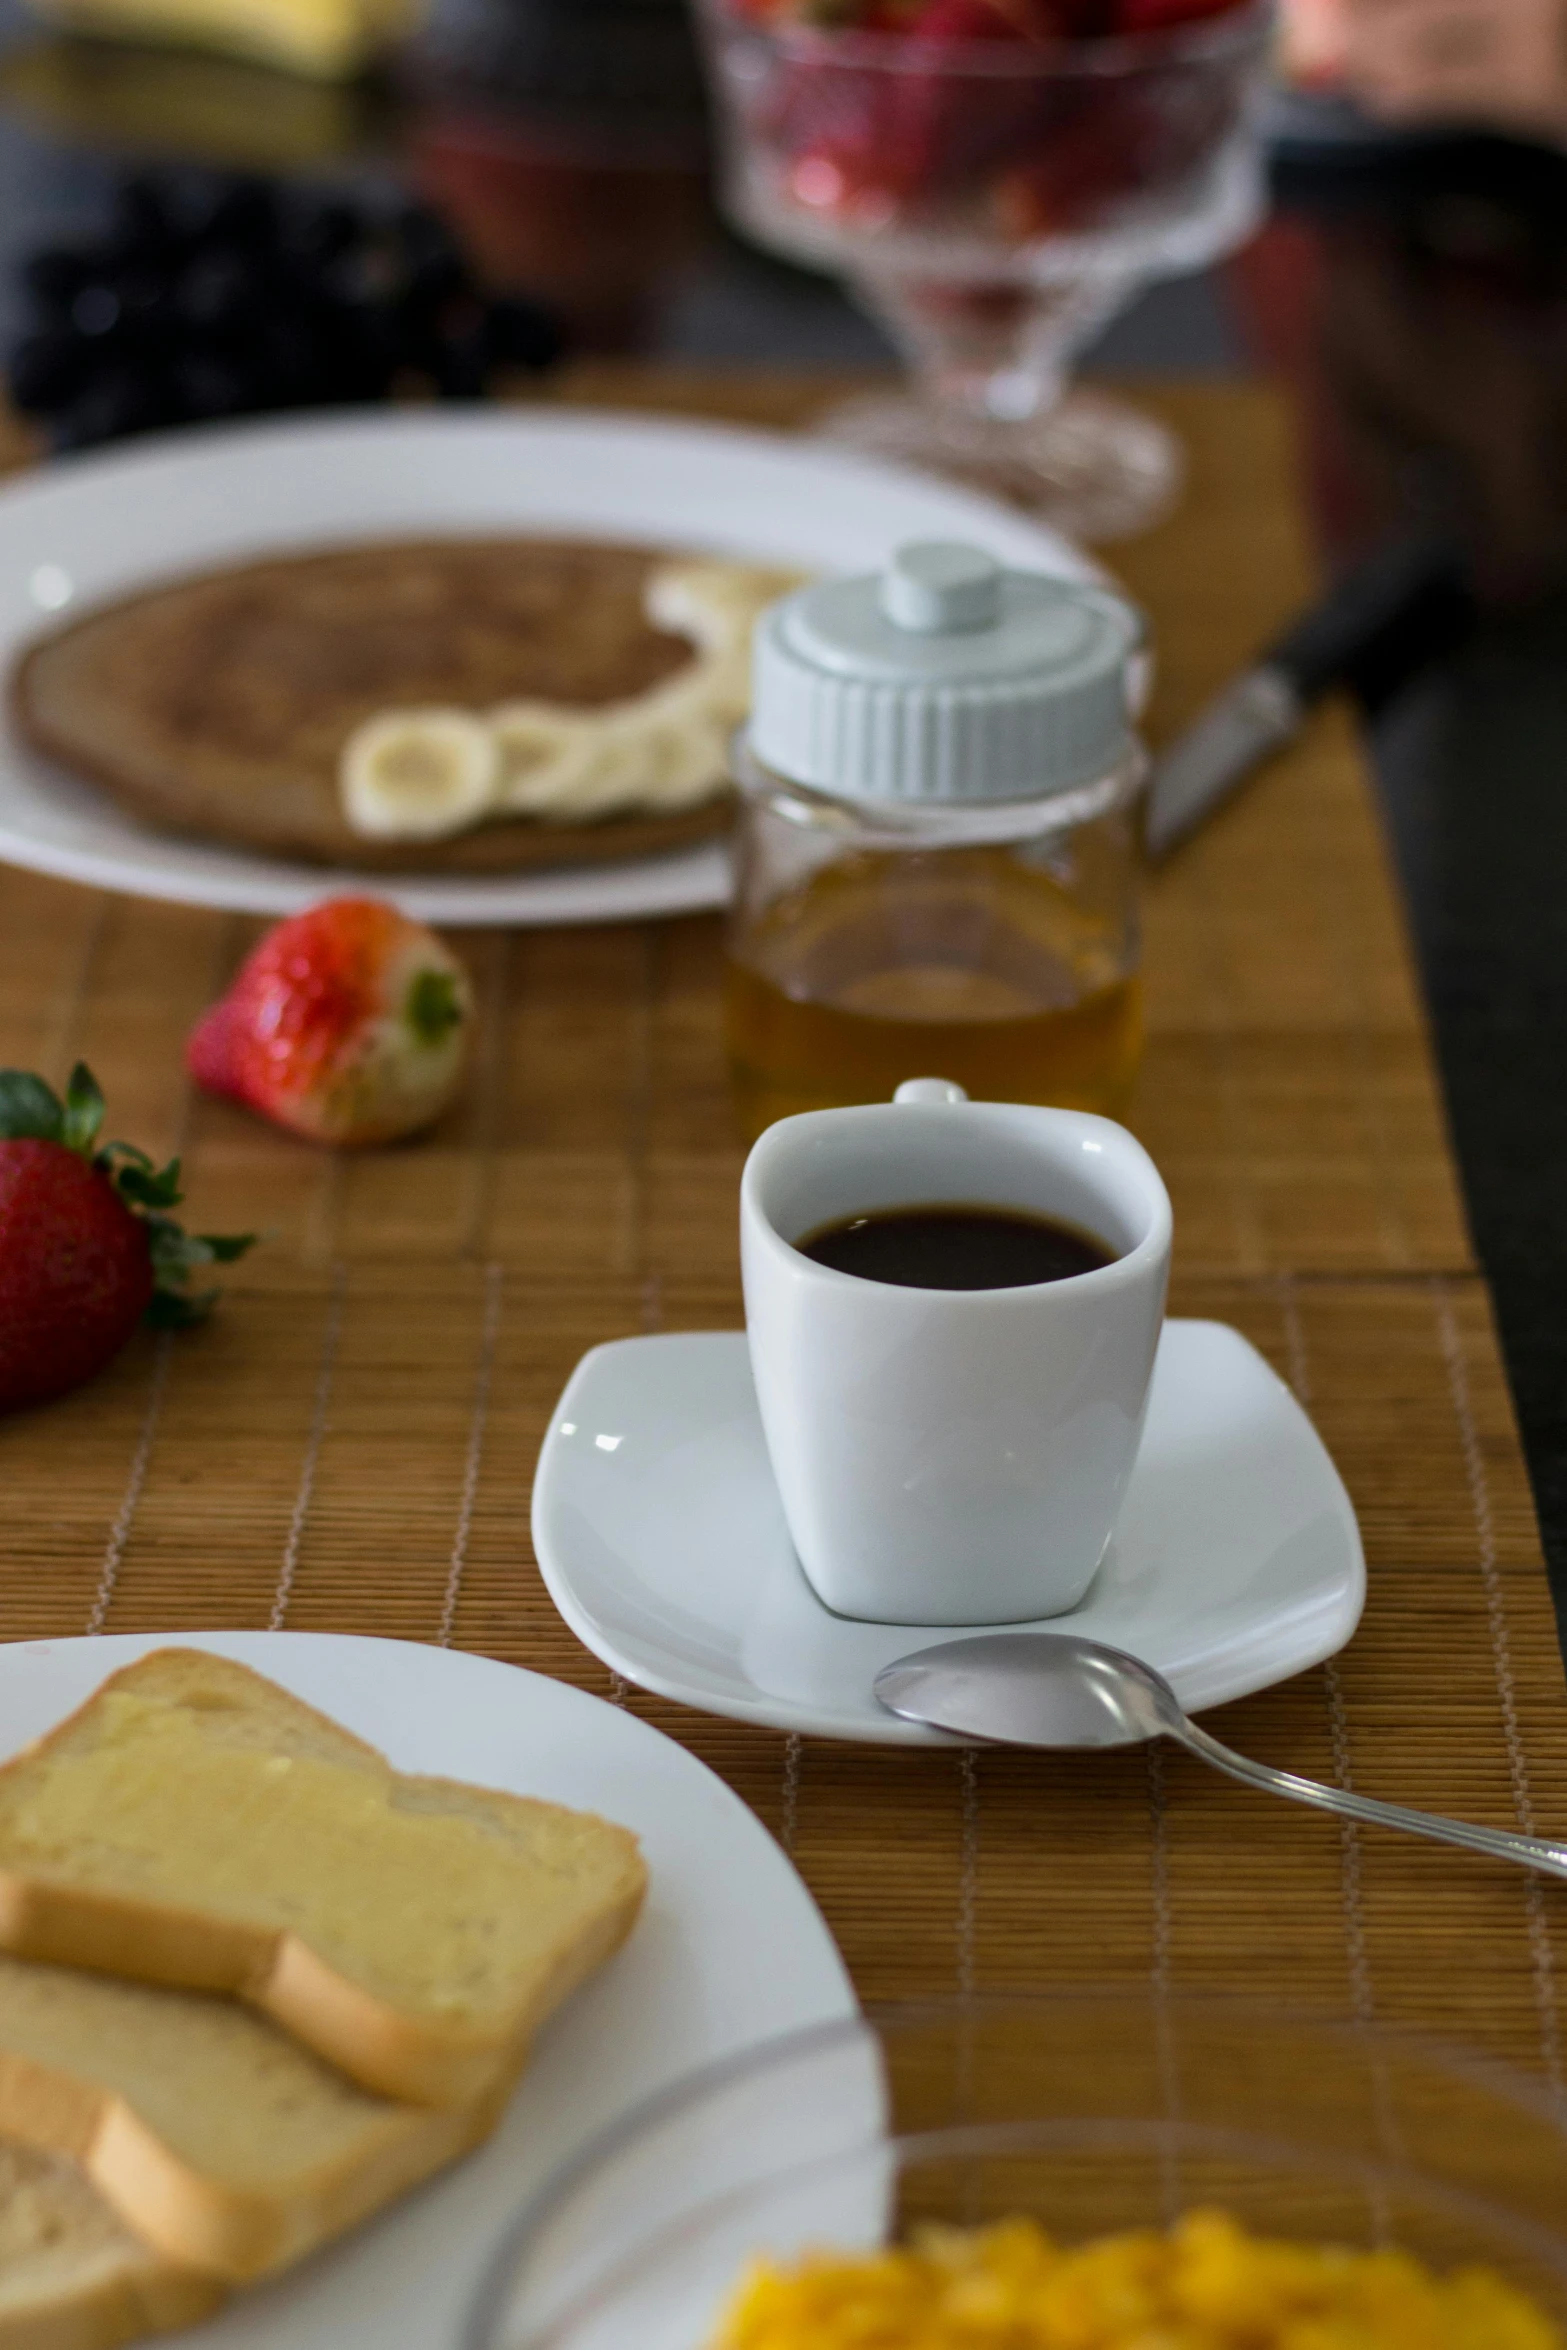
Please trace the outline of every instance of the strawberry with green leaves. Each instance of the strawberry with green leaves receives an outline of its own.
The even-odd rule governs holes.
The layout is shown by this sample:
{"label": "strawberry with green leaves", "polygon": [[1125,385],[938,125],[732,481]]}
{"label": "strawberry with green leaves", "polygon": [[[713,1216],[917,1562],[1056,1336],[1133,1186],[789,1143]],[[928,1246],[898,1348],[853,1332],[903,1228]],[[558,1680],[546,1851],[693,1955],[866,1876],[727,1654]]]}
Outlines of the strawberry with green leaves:
{"label": "strawberry with green leaves", "polygon": [[178,1160],[161,1169],[135,1145],[99,1142],[104,1100],[90,1072],[78,1063],[62,1100],[40,1077],[20,1070],[0,1070],[0,1415],[50,1401],[90,1379],[119,1352],[140,1320],[171,1328],[200,1321],[210,1309],[214,1293],[193,1290],[193,1277],[209,1266],[233,1261],[251,1245],[251,1237],[188,1236],[170,1212],[181,1202]]}

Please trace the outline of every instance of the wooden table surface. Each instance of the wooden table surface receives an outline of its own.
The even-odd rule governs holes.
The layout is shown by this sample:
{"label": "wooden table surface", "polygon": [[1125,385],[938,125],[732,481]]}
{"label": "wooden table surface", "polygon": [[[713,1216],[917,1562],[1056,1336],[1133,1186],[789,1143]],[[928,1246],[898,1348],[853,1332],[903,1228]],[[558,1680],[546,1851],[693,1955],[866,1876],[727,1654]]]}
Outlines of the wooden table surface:
{"label": "wooden table surface", "polygon": [[[1271,1804],[1164,1750],[1058,1757],[872,1749],[792,1739],[683,1711],[619,1684],[565,1632],[540,1584],[527,1538],[528,1485],[547,1411],[584,1347],[635,1330],[739,1326],[734,1142],[719,1050],[717,919],[462,937],[482,1006],[475,1080],[446,1125],[413,1147],[333,1157],[188,1090],[180,1041],[256,933],[247,920],[117,898],[0,870],[0,1059],[60,1075],[84,1055],[107,1087],[113,1131],[186,1158],[192,1216],[204,1228],[266,1227],[208,1329],[173,1341],[140,1338],[92,1389],[0,1427],[0,1637],[273,1624],[449,1641],[554,1673],[630,1706],[708,1759],[792,1850],[867,1997],[1090,1983],[1234,1990],[1466,2035],[1560,2084],[1564,1891],[1513,1870]],[[1167,1174],[1178,1218],[1174,1309],[1235,1322],[1296,1386],[1342,1468],[1360,1515],[1372,1576],[1365,1624],[1340,1660],[1215,1716],[1220,1735],[1272,1762],[1479,1820],[1567,1828],[1567,1708],[1534,1524],[1483,1288],[1470,1251],[1407,950],[1362,765],[1345,716],[1332,711],[1148,890],[1150,1039],[1133,1121]],[[1306,592],[1310,574],[1283,411],[1262,389],[1175,385],[1145,396],[1187,436],[1193,487],[1179,516],[1115,562],[1155,620],[1161,655],[1152,731],[1176,724]],[[558,395],[792,424],[823,395],[819,383],[595,371],[568,378]]]}

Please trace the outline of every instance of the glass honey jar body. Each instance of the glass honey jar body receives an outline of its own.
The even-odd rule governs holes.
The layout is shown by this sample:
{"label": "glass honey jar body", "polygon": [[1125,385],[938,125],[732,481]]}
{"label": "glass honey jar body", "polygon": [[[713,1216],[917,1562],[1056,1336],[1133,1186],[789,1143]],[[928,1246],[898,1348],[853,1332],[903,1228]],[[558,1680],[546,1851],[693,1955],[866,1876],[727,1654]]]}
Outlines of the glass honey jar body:
{"label": "glass honey jar body", "polygon": [[1006,791],[990,797],[969,767],[966,791],[936,799],[885,793],[875,797],[801,781],[761,754],[756,724],[738,739],[733,766],[740,796],[726,974],[727,1048],[738,1121],[748,1141],[776,1119],[807,1110],[889,1098],[905,1079],[936,1074],[957,1081],[974,1099],[1013,1100],[1124,1115],[1142,1042],[1135,807],[1146,761],[1124,721],[1124,676],[1120,722],[1102,729],[1102,764],[1076,756],[1077,773],[1063,785],[1046,758],[1034,793],[1010,767]]}

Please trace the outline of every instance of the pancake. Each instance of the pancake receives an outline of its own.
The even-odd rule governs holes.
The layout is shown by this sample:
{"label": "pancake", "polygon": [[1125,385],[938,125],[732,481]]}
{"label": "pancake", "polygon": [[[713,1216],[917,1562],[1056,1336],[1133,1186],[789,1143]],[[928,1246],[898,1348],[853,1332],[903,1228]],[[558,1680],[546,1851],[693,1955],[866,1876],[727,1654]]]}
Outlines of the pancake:
{"label": "pancake", "polygon": [[643,590],[660,552],[579,541],[500,538],[374,543],[259,562],[158,587],[84,615],[28,648],[12,673],[11,708],[18,731],[39,752],[100,785],[126,810],[162,829],[284,857],[371,870],[488,872],[643,855],[713,835],[728,826],[726,796],[687,810],[566,824],[510,817],[439,842],[369,840],[348,827],[339,800],[337,760],[359,723],[390,707],[449,704],[476,709],[534,697],[590,708],[632,696],[672,675],[694,658],[687,640],[655,629],[643,613]]}

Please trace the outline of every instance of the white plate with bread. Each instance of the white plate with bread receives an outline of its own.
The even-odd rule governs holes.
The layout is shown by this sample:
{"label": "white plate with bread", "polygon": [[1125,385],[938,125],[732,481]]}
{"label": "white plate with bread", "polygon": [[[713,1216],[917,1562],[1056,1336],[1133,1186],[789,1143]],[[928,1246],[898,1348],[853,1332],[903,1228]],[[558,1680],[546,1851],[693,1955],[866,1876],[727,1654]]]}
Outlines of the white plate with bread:
{"label": "white plate with bread", "polygon": [[235,1633],[81,1639],[0,1647],[0,1710],[11,1760],[0,1766],[0,2350],[99,2350],[175,2326],[194,2350],[450,2350],[503,2224],[541,2180],[625,2107],[689,2070],[766,2036],[853,2012],[854,1998],[827,1929],[787,1859],[753,1814],[693,1756],[626,1712],[563,1684],[457,1651],[336,1635]]}

